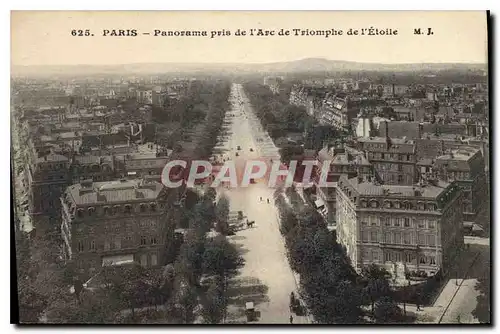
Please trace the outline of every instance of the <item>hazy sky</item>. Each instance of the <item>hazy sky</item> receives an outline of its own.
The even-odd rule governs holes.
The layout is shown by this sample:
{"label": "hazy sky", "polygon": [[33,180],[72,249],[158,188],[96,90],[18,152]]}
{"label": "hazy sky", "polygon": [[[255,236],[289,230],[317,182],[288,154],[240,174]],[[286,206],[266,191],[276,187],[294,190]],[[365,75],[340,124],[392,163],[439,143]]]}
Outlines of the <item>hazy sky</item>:
{"label": "hazy sky", "polygon": [[[353,12],[312,11],[306,12],[164,12],[140,11],[120,12],[60,11],[26,11],[11,13],[11,59],[13,65],[55,65],[187,62],[230,62],[253,63],[288,61],[312,57],[363,62],[392,63],[437,62],[464,62],[487,63],[487,25],[485,12],[460,12],[456,11],[438,12]],[[267,37],[233,36],[237,28],[244,30],[260,28],[269,30],[290,29],[326,30],[333,29],[345,31],[343,36],[273,36]],[[158,37],[142,35],[143,31],[153,34],[154,30],[206,30],[210,36],[211,31],[226,29],[232,32],[232,36],[214,37]],[[348,28],[358,28],[398,29],[398,36],[345,36]],[[137,29],[139,35],[135,37],[102,37],[104,29]],[[89,29],[94,37],[75,37],[70,34],[72,29]],[[415,27],[426,31],[429,26],[435,31],[433,36],[414,35]]]}

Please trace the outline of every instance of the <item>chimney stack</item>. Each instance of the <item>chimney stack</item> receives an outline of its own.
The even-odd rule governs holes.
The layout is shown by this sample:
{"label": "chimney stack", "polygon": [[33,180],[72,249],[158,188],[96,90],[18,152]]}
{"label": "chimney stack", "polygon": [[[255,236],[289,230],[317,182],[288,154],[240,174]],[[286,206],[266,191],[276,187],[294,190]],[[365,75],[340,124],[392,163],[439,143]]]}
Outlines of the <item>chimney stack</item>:
{"label": "chimney stack", "polygon": [[385,121],[385,133],[386,131],[385,135],[386,139],[387,150],[389,150],[391,143],[390,137],[389,134],[389,128],[388,123],[389,122]]}

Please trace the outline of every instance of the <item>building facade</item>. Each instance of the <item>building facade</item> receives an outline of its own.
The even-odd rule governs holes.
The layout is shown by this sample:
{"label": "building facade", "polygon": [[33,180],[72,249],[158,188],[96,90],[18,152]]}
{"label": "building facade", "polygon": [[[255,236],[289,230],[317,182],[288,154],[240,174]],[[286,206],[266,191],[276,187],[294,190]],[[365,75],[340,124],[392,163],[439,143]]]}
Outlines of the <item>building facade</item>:
{"label": "building facade", "polygon": [[463,192],[463,217],[465,222],[475,223],[477,214],[481,211],[485,209],[488,202],[488,193],[486,176],[485,172],[484,159],[479,149],[469,148],[467,149],[463,148],[458,150],[453,150],[449,153],[436,158],[433,169],[437,175],[438,178],[448,182],[455,182],[459,185]]}
{"label": "building facade", "polygon": [[162,184],[145,178],[141,180],[124,180],[95,183],[89,180],[68,187],[61,198],[62,212],[61,232],[63,240],[63,252],[65,260],[72,260],[81,274],[91,274],[103,266],[134,262],[139,263],[144,266],[151,267],[164,264],[165,260],[165,251],[172,240],[175,226],[169,224],[167,217],[168,212],[167,207],[169,192]]}
{"label": "building facade", "polygon": [[[369,178],[374,177],[374,172],[372,166],[363,154],[363,153],[349,147],[328,145],[318,152],[317,159],[317,170],[322,172],[324,164],[329,164],[328,173],[325,179],[329,182],[336,183],[343,174],[349,178],[356,177],[361,174],[364,178]],[[325,205],[327,212],[332,219],[336,222],[336,186],[330,187],[320,187],[319,183],[321,176],[319,171],[315,177],[316,192],[317,196]]]}
{"label": "building facade", "polygon": [[353,266],[358,272],[370,264],[375,264],[385,268],[397,279],[404,279],[408,276],[417,276],[423,272],[430,276],[440,272],[446,274],[463,244],[463,236],[460,222],[462,218],[462,192],[456,184],[450,184],[439,181],[422,187],[377,185],[362,179],[342,176],[338,183],[337,190],[337,241],[344,246]]}
{"label": "building facade", "polygon": [[395,185],[412,185],[417,181],[416,164],[417,160],[416,153],[416,146],[414,141],[403,138],[391,138],[387,136],[385,137],[380,137],[358,138],[358,149],[367,153],[367,157],[370,162],[379,175],[383,183]]}

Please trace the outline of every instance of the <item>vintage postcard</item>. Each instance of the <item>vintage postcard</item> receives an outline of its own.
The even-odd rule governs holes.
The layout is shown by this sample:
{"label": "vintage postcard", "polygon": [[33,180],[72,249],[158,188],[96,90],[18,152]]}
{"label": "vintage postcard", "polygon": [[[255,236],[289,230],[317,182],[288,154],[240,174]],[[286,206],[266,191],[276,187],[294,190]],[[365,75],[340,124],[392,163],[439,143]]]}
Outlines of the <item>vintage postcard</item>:
{"label": "vintage postcard", "polygon": [[12,11],[11,16],[11,101],[13,222],[17,275],[11,288],[18,305],[12,312],[12,322],[24,324],[354,324],[490,324],[490,110],[488,60],[488,11],[348,11],[201,12],[191,11]]}

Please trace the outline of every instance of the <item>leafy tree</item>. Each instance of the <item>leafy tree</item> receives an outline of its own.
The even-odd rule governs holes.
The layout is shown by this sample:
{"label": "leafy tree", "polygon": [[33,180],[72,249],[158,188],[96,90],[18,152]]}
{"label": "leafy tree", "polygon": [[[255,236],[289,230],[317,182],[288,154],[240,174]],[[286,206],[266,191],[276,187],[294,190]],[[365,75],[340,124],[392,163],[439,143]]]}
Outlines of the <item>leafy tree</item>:
{"label": "leafy tree", "polygon": [[194,315],[195,310],[198,305],[198,299],[197,295],[196,290],[188,285],[180,284],[178,291],[177,304],[179,307],[180,315],[180,319],[181,323],[186,324],[192,323],[195,319],[195,313]]}
{"label": "leafy tree", "polygon": [[375,307],[374,314],[375,318],[378,323],[386,323],[397,322],[401,320],[403,315],[401,309],[391,297],[385,296],[378,300]]}
{"label": "leafy tree", "polygon": [[300,156],[304,153],[304,149],[302,146],[292,145],[287,145],[279,149],[281,160],[284,164],[288,165],[292,159],[298,156]]}
{"label": "leafy tree", "polygon": [[478,280],[476,284],[476,288],[482,293],[476,297],[477,303],[476,308],[472,311],[472,315],[478,319],[480,323],[491,323],[491,294],[489,277],[485,277]]}
{"label": "leafy tree", "polygon": [[363,291],[366,300],[370,302],[372,310],[372,314],[374,312],[375,304],[381,298],[390,296],[392,292],[388,280],[389,274],[386,270],[375,265],[376,264],[371,264],[371,265],[363,269],[362,274],[366,281]]}
{"label": "leafy tree", "polygon": [[222,280],[218,279],[210,285],[206,294],[206,300],[202,308],[202,315],[205,322],[211,324],[215,324],[220,323],[223,318],[225,310],[225,300],[223,284]]}
{"label": "leafy tree", "polygon": [[53,302],[47,310],[46,315],[49,323],[76,324],[98,324],[115,323],[119,316],[119,309],[118,305],[112,303],[112,297],[108,292],[101,290],[94,291],[84,290],[81,296],[81,302],[77,302],[74,298],[68,295]]}
{"label": "leafy tree", "polygon": [[217,222],[217,231],[222,234],[227,234],[229,227],[228,221],[229,211],[229,201],[227,197],[225,196],[221,196],[218,201],[215,210],[215,214]]}
{"label": "leafy tree", "polygon": [[48,240],[41,238],[29,240],[24,232],[16,231],[16,248],[17,278],[19,309],[19,321],[22,323],[37,323],[47,307],[67,293],[69,288],[64,278],[64,268],[60,265],[56,263],[50,262],[54,257],[54,252]]}
{"label": "leafy tree", "polygon": [[175,264],[175,271],[178,275],[182,275],[192,286],[197,285],[202,274],[203,256],[205,250],[205,234],[201,231],[190,230],[186,235],[184,244],[181,247],[178,258]]}
{"label": "leafy tree", "polygon": [[245,262],[234,245],[227,241],[227,239],[223,236],[218,236],[207,241],[203,255],[203,272],[208,275],[215,275],[223,277],[231,276],[235,275],[237,271]]}

